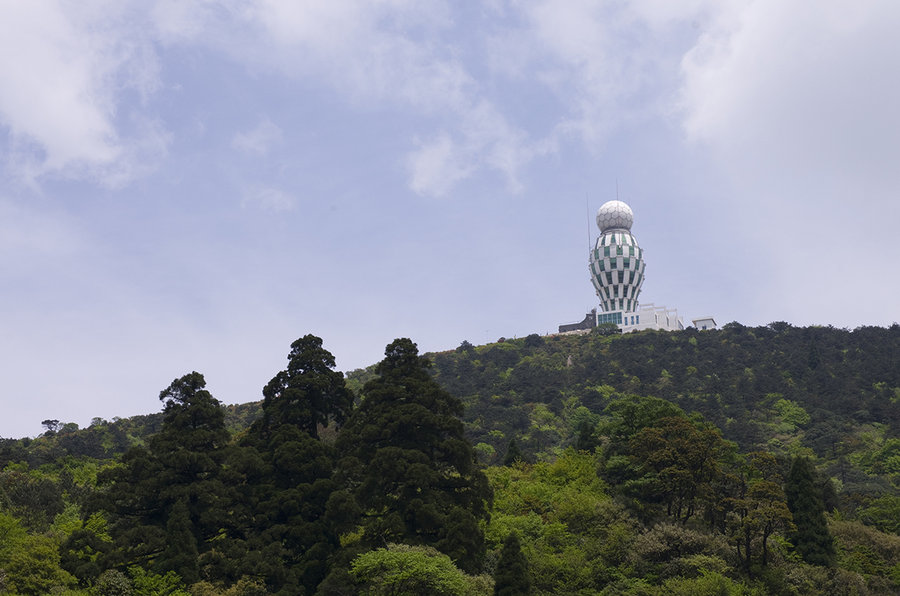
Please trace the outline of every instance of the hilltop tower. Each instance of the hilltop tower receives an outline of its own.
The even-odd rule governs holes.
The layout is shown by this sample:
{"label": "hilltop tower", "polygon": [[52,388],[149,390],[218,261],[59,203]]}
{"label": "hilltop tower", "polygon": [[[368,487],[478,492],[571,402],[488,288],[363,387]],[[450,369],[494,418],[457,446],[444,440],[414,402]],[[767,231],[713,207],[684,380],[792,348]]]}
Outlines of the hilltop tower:
{"label": "hilltop tower", "polygon": [[611,313],[617,311],[624,313],[632,313],[638,309],[638,299],[644,279],[645,264],[642,250],[631,232],[633,221],[633,212],[627,204],[617,199],[603,204],[597,212],[596,223],[601,232],[590,255],[590,265],[591,279],[604,312]]}
{"label": "hilltop tower", "polygon": [[[590,252],[589,263],[592,284],[600,301],[600,312],[595,308],[588,312],[582,322],[559,325],[559,333],[585,331],[606,323],[615,324],[623,333],[648,329],[673,331],[685,328],[677,310],[651,304],[640,305],[638,300],[644,280],[645,263],[643,252],[631,231],[634,218],[631,208],[620,200],[611,200],[602,205],[597,213],[596,222],[601,233]],[[710,323],[715,328],[715,322],[710,319]]]}

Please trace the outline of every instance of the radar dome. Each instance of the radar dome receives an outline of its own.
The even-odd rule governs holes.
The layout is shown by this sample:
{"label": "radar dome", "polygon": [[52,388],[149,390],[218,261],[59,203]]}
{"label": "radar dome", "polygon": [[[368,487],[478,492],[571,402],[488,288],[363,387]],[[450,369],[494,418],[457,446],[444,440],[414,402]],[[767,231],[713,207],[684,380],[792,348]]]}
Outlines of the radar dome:
{"label": "radar dome", "polygon": [[597,213],[596,220],[597,225],[602,232],[612,229],[621,229],[630,230],[633,223],[633,213],[630,207],[624,202],[617,200],[613,200],[607,202],[601,206]]}

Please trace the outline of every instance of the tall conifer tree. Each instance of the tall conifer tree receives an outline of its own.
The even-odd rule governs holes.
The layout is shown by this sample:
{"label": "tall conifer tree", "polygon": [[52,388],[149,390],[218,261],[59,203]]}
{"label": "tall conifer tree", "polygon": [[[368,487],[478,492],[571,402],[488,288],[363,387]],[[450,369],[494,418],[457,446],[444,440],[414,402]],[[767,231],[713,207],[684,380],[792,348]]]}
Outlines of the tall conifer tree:
{"label": "tall conifer tree", "polygon": [[515,532],[509,534],[504,542],[494,576],[495,581],[494,596],[526,596],[531,593],[531,586],[527,560],[521,550],[520,540]]}
{"label": "tall conifer tree", "polygon": [[202,374],[193,372],[173,381],[161,394],[159,399],[164,402],[164,420],[160,432],[148,441],[148,448],[134,448],[123,456],[122,465],[103,475],[97,480],[109,483],[105,507],[112,515],[111,532],[118,546],[108,555],[106,566],[137,564],[162,573],[175,569],[189,581],[197,579],[198,556],[211,549],[210,541],[227,525],[232,502],[230,490],[222,477],[229,435],[224,423],[224,412],[220,404],[205,388],[205,380]]}
{"label": "tall conifer tree", "polygon": [[248,471],[248,501],[245,509],[251,513],[252,520],[247,547],[251,553],[265,553],[259,557],[254,557],[247,570],[266,577],[269,588],[280,594],[312,593],[328,572],[327,561],[339,544],[325,507],[335,488],[332,476],[334,459],[332,446],[318,439],[318,426],[343,422],[350,413],[354,396],[346,387],[342,372],[334,371],[335,357],[323,347],[321,339],[313,335],[306,335],[291,344],[287,368],[277,373],[264,389],[263,416],[251,428],[242,444],[246,461],[259,461],[260,469]]}
{"label": "tall conifer tree", "polygon": [[470,573],[479,571],[485,548],[479,522],[486,517],[491,493],[485,476],[477,467],[473,448],[465,438],[461,420],[462,404],[439,386],[428,373],[429,361],[418,355],[417,347],[410,339],[396,339],[386,347],[384,360],[375,367],[378,377],[364,385],[363,400],[339,436],[338,447],[343,457],[340,467],[346,485],[363,511],[364,541],[372,546],[383,546],[389,542],[430,545],[450,556],[460,568]]}
{"label": "tall conifer tree", "polygon": [[287,368],[276,374],[264,388],[263,418],[257,430],[264,433],[283,424],[296,425],[313,438],[318,440],[318,425],[327,426],[331,421],[340,424],[349,416],[353,402],[353,395],[345,386],[343,374],[335,369],[335,357],[323,347],[321,338],[308,334],[291,344]]}
{"label": "tall conifer tree", "polygon": [[829,531],[824,513],[825,509],[815,471],[809,459],[804,457],[797,457],[793,461],[785,486],[788,507],[791,511],[796,529],[790,536],[792,542],[805,561],[813,565],[829,566],[834,562],[835,550],[833,539]]}

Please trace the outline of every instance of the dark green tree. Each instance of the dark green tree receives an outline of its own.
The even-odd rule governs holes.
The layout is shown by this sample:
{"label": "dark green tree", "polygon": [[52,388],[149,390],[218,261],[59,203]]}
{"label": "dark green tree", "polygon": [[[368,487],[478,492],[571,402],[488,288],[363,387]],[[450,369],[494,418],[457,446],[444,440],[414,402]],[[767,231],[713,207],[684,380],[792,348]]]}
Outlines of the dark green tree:
{"label": "dark green tree", "polygon": [[524,455],[518,445],[517,441],[513,438],[509,442],[505,458],[503,464],[506,466],[510,466],[519,461],[524,461]]}
{"label": "dark green tree", "polygon": [[494,575],[495,583],[494,592],[495,596],[525,596],[531,593],[531,585],[527,560],[521,550],[520,541],[517,534],[513,532],[508,535],[504,542]]}
{"label": "dark green tree", "polygon": [[200,373],[193,372],[172,382],[159,396],[164,403],[162,429],[148,441],[148,446],[133,448],[122,457],[122,465],[100,475],[99,484],[107,486],[101,505],[111,516],[111,532],[117,546],[106,556],[105,567],[121,567],[136,564],[161,573],[174,570],[189,581],[197,578],[198,556],[212,549],[214,539],[220,540],[232,525],[234,493],[223,477],[230,435],[225,427],[223,406],[205,389],[205,380]]}
{"label": "dark green tree", "polygon": [[524,342],[525,347],[533,348],[537,348],[542,346],[545,342],[541,336],[536,333],[533,333],[525,337]]}
{"label": "dark green tree", "polygon": [[466,340],[463,340],[460,345],[456,348],[455,352],[459,354],[463,353],[468,354],[472,354],[476,353],[475,346]]}
{"label": "dark green tree", "polygon": [[576,431],[576,437],[575,446],[576,450],[581,451],[593,452],[598,447],[600,443],[595,434],[596,428],[596,424],[588,419],[584,419],[578,425]]}
{"label": "dark green tree", "polygon": [[810,460],[804,457],[796,457],[792,463],[785,487],[788,507],[791,511],[796,529],[789,537],[795,548],[806,562],[816,565],[829,566],[833,564],[835,557],[835,549],[833,539],[829,531],[824,513],[825,509],[815,471]]}
{"label": "dark green tree", "polygon": [[244,472],[243,508],[249,521],[242,573],[265,577],[270,590],[286,594],[313,593],[328,571],[328,559],[340,545],[326,506],[335,488],[332,476],[334,459],[333,446],[318,439],[318,426],[346,420],[352,406],[352,394],[346,387],[343,375],[333,370],[335,363],[333,355],[322,347],[322,339],[307,334],[292,344],[287,369],[278,373],[264,388],[263,415],[251,428],[241,444],[240,467]]}
{"label": "dark green tree", "polygon": [[485,476],[477,466],[473,448],[465,437],[460,417],[463,409],[461,402],[442,389],[428,374],[429,360],[419,356],[416,344],[406,338],[396,340],[387,346],[384,360],[375,367],[378,377],[365,384],[363,400],[339,435],[338,448],[341,454],[340,477],[362,511],[363,541],[368,546],[380,547],[392,542],[432,546],[451,557],[461,569],[470,573],[479,571],[485,548],[479,521],[486,518],[491,495]]}
{"label": "dark green tree", "polygon": [[618,325],[610,322],[606,322],[599,325],[591,330],[591,332],[600,335],[604,336],[615,335],[621,334],[622,332]]}
{"label": "dark green tree", "polygon": [[260,430],[264,433],[285,423],[297,425],[314,439],[318,439],[318,425],[327,426],[331,420],[341,425],[349,415],[353,404],[353,394],[346,388],[342,372],[333,370],[336,364],[333,355],[322,346],[322,339],[308,333],[291,344],[291,350],[288,356],[288,367],[278,373],[263,389],[264,401],[264,413]]}
{"label": "dark green tree", "polygon": [[167,519],[165,548],[156,565],[159,569],[176,571],[185,583],[190,584],[199,580],[197,542],[193,532],[193,526],[190,519],[188,508],[184,500],[180,499],[175,504],[170,511]]}

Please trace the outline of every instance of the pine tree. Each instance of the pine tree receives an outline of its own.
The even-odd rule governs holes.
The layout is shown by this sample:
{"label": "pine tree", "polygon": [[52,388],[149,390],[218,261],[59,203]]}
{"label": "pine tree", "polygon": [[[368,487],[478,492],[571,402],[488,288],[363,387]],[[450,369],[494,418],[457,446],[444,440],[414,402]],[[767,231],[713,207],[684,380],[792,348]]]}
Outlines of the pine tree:
{"label": "pine tree", "polygon": [[471,573],[479,571],[484,551],[483,534],[478,521],[486,518],[491,492],[484,474],[478,469],[473,448],[465,437],[461,420],[462,404],[439,386],[428,374],[429,360],[419,356],[416,344],[406,338],[396,340],[387,346],[385,359],[375,367],[378,377],[365,384],[363,400],[338,437],[338,448],[342,456],[339,473],[363,512],[364,542],[371,546],[381,546],[390,542],[432,546],[451,557],[461,569]]}
{"label": "pine tree", "polygon": [[335,360],[332,354],[322,346],[322,340],[314,335],[308,334],[292,343],[288,359],[288,367],[278,373],[263,389],[264,401],[263,405],[264,413],[259,430],[266,431],[276,428],[281,424],[291,424],[299,426],[313,438],[318,439],[318,425],[326,426],[332,421],[341,424],[349,416],[353,402],[353,394],[346,388],[342,372],[334,370]]}
{"label": "pine tree", "polygon": [[193,534],[193,528],[185,501],[181,499],[171,508],[166,525],[166,544],[165,549],[156,563],[156,568],[167,571],[176,571],[185,583],[190,584],[199,581],[197,541]]}
{"label": "pine tree", "polygon": [[494,576],[495,581],[494,596],[525,596],[531,593],[531,586],[527,560],[521,550],[520,542],[517,534],[514,532],[509,534],[504,542]]}
{"label": "pine tree", "polygon": [[122,457],[122,465],[101,475],[97,481],[108,486],[103,504],[111,518],[111,532],[118,546],[103,558],[106,567],[120,567],[137,564],[162,573],[175,569],[189,582],[197,577],[198,555],[212,549],[210,542],[228,527],[233,501],[232,491],[223,480],[223,466],[230,437],[224,422],[224,412],[220,404],[206,389],[203,374],[193,372],[173,381],[160,395],[164,403],[164,420],[160,432],[148,441],[148,446],[133,448]]}
{"label": "pine tree", "polygon": [[827,525],[821,493],[814,469],[809,459],[804,457],[796,457],[793,462],[785,486],[788,507],[791,511],[796,529],[790,536],[790,540],[806,562],[816,565],[829,566],[833,564],[835,556],[835,547]]}
{"label": "pine tree", "polygon": [[503,462],[505,466],[510,466],[519,461],[523,461],[524,457],[515,439],[514,438],[509,441],[506,455]]}
{"label": "pine tree", "polygon": [[292,344],[287,369],[279,372],[264,388],[263,415],[251,428],[242,442],[242,455],[247,463],[258,462],[258,469],[247,467],[247,501],[244,506],[252,520],[248,533],[247,550],[264,556],[247,558],[247,571],[257,576],[265,576],[270,588],[281,593],[313,593],[328,571],[327,560],[340,545],[325,507],[336,487],[331,478],[334,464],[333,447],[318,439],[318,426],[346,420],[352,406],[352,394],[346,387],[342,373],[333,370],[335,363],[333,355],[322,347],[322,339],[307,334]]}

